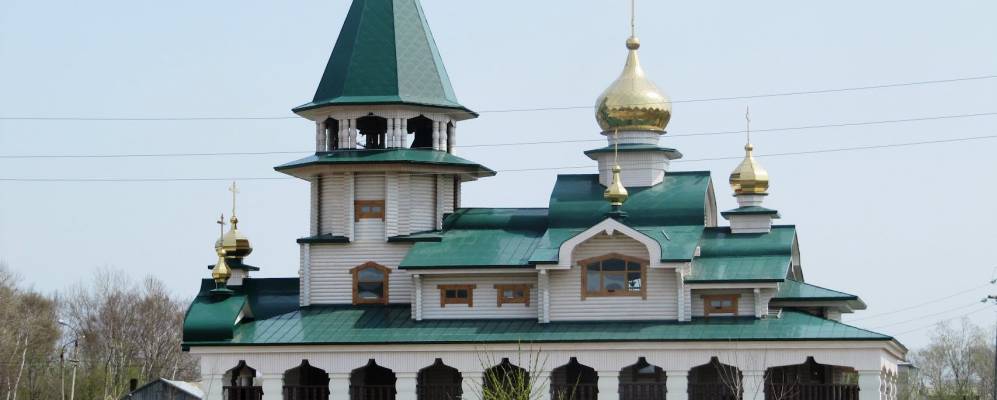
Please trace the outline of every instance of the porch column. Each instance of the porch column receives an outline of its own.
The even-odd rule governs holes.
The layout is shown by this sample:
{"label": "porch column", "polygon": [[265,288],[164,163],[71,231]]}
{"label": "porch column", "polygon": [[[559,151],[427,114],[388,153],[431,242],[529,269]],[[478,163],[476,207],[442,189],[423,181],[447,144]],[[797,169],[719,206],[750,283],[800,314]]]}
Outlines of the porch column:
{"label": "porch column", "polygon": [[205,392],[205,396],[204,400],[222,400],[223,396],[224,376],[216,374],[204,375],[201,384],[201,388],[203,388]]}
{"label": "porch column", "polygon": [[276,374],[265,374],[262,379],[263,400],[283,400],[283,389],[282,374],[278,373]]}
{"label": "porch column", "polygon": [[330,400],[350,400],[350,373],[329,373],[329,382]]}
{"label": "porch column", "polygon": [[537,394],[537,400],[551,400],[550,370],[545,371],[538,371],[530,378],[534,381],[531,382],[533,389]]}
{"label": "porch column", "polygon": [[598,400],[619,400],[619,380],[620,370],[600,370],[598,373]]}
{"label": "porch column", "polygon": [[327,140],[325,124],[321,121],[316,121],[316,151],[318,152],[327,151]]}
{"label": "porch column", "polygon": [[447,151],[452,154],[456,154],[456,149],[457,145],[456,140],[456,127],[455,123],[451,123],[453,124],[448,125],[447,136],[448,140],[447,145]]}
{"label": "porch column", "polygon": [[396,379],[395,388],[397,393],[396,400],[417,400],[417,372],[400,372],[396,374]]}
{"label": "porch column", "polygon": [[667,392],[666,397],[669,400],[688,400],[688,370],[668,370],[666,373],[666,388]]}
{"label": "porch column", "polygon": [[441,123],[438,121],[433,121],[433,129],[432,134],[433,150],[439,150],[440,137],[441,127]]}
{"label": "porch column", "polygon": [[883,385],[881,372],[878,370],[867,371],[858,371],[859,400],[883,400]]}
{"label": "porch column", "polygon": [[400,135],[398,135],[398,147],[408,147],[408,119],[402,118],[402,131]]}
{"label": "porch column", "polygon": [[743,391],[742,398],[745,400],[765,400],[764,385],[764,379],[765,371],[751,370],[742,371],[742,387]]}
{"label": "porch column", "polygon": [[482,390],[483,380],[483,371],[460,371],[462,379],[462,399],[467,400],[476,400],[482,398],[480,391]]}

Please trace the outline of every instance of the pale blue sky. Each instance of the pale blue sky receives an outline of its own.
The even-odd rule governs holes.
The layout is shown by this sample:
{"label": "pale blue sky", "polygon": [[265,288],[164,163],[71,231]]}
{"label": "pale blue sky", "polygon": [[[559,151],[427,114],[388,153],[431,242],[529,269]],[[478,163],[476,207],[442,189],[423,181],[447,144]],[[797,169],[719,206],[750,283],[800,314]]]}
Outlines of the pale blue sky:
{"label": "pale blue sky", "polygon": [[[348,7],[348,1],[251,1],[99,2],[6,0],[0,3],[0,116],[156,117],[161,116],[282,116],[311,98]],[[860,295],[870,307],[849,320],[889,312],[961,291],[966,292],[939,302],[855,324],[893,334],[914,348],[924,343],[926,329],[907,331],[986,307],[976,302],[994,288],[976,288],[991,278],[995,262],[997,139],[937,145],[760,159],[773,178],[767,205],[781,210],[782,223],[798,224],[807,281]],[[676,100],[858,86],[997,74],[997,3],[990,1],[874,1],[801,2],[787,1],[644,1],[640,6],[641,61],[652,78]],[[190,296],[214,259],[215,217],[228,208],[227,182],[119,183],[0,183],[0,256],[37,288],[49,292],[86,278],[101,265],[123,269],[136,276],[155,274],[179,294]],[[460,101],[475,110],[589,105],[615,77],[624,63],[628,13],[625,1],[422,1]],[[314,127],[306,120],[162,122],[53,122],[0,120],[0,155],[310,150]],[[740,129],[749,103],[756,129],[997,111],[997,79],[854,92],[676,104],[669,132],[676,134]],[[93,159],[0,159],[0,178],[278,177],[271,168],[298,155],[232,157]],[[295,276],[299,265],[295,239],[307,233],[307,185],[299,180],[243,181],[240,219],[256,250],[247,261],[262,268],[258,276]],[[997,116],[878,125],[759,133],[753,139],[760,154],[997,134]],[[601,138],[590,109],[486,114],[460,125],[460,145]],[[581,153],[598,143],[462,148],[459,154],[495,169],[593,165],[563,173],[595,172],[595,165]],[[465,186],[465,206],[545,206],[557,171],[507,172]],[[739,155],[743,139],[739,134],[698,137],[665,137],[661,144],[679,149],[690,159]],[[712,170],[721,210],[735,206],[725,179],[737,160],[674,163],[674,170]],[[985,324],[994,322],[991,310],[970,315]]]}

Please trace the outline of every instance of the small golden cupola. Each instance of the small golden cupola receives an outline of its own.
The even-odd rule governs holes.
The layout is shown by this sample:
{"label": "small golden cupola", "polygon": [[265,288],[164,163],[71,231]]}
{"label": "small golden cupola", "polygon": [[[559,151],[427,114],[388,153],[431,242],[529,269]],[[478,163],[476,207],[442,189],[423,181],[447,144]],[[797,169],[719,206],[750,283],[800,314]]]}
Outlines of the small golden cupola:
{"label": "small golden cupola", "polygon": [[745,154],[744,159],[730,175],[729,182],[734,192],[734,196],[743,195],[758,195],[762,196],[766,195],[769,187],[769,177],[768,173],[756,160],[753,155],[754,146],[749,142],[744,146]]}
{"label": "small golden cupola", "polygon": [[227,286],[232,272],[225,257],[226,252],[223,246],[223,227],[225,223],[223,214],[217,222],[220,229],[219,239],[215,243],[215,249],[218,259],[211,271],[211,276],[215,284],[215,289],[210,292],[216,295],[223,296],[233,293]]}
{"label": "small golden cupola", "polygon": [[225,257],[229,259],[241,259],[246,257],[253,252],[249,239],[238,230],[238,225],[239,221],[236,215],[236,200],[239,190],[234,181],[229,189],[232,194],[232,216],[229,221],[230,225],[229,231],[224,234],[221,239],[221,246],[225,253]]}
{"label": "small golden cupola", "polygon": [[671,101],[646,75],[640,64],[638,54],[640,42],[636,34],[636,4],[631,2],[631,36],[625,41],[628,52],[626,63],[621,74],[598,98],[595,106],[596,118],[603,132],[650,131],[663,133],[671,117],[672,108]]}
{"label": "small golden cupola", "polygon": [[730,221],[731,232],[736,234],[743,233],[750,233],[754,234],[771,232],[772,220],[781,218],[777,210],[762,207],[763,200],[768,195],[769,181],[769,174],[756,160],[753,154],[754,147],[750,140],[750,112],[746,112],[745,116],[747,123],[746,131],[747,135],[744,158],[731,174],[729,180],[738,204],[738,208],[721,212],[722,216]]}

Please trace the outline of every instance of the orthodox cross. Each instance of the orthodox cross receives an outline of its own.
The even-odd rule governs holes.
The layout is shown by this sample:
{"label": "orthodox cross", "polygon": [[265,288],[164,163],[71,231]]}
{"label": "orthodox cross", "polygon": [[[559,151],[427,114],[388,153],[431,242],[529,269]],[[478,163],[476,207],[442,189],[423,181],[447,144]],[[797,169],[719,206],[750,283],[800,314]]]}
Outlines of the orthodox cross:
{"label": "orthodox cross", "polygon": [[219,219],[215,223],[219,225],[220,233],[220,238],[224,236],[224,226],[226,225],[224,217],[224,215],[222,212]]}
{"label": "orthodox cross", "polygon": [[750,116],[750,106],[746,106],[746,112],[745,116],[746,122],[746,136],[747,144],[750,144],[750,125],[751,121]]}
{"label": "orthodox cross", "polygon": [[636,37],[636,0],[631,0],[630,15],[630,19],[631,37]]}
{"label": "orthodox cross", "polygon": [[235,181],[234,180],[228,190],[232,193],[232,213],[233,217],[235,216],[236,212],[236,201],[237,195],[239,192],[239,190]]}

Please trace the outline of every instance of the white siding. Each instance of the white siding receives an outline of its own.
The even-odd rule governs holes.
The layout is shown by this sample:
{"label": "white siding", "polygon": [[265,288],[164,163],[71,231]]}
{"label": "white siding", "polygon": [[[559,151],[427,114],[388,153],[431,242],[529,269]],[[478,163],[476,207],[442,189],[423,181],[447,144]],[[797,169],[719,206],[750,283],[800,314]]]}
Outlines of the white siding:
{"label": "white siding", "polygon": [[321,231],[317,234],[332,234],[342,236],[348,236],[349,225],[347,220],[349,212],[353,206],[350,197],[349,182],[345,174],[330,174],[328,175],[323,175],[321,181],[320,199],[321,211],[320,215],[321,221]]}
{"label": "white siding", "polygon": [[[581,300],[581,268],[574,264],[570,270],[555,270],[550,272],[550,302],[549,309],[551,321],[578,320],[676,320],[678,316],[677,305],[677,279],[673,269],[647,269],[647,298],[635,297],[589,297]],[[644,259],[648,259],[648,252],[644,244],[618,233],[611,237],[605,234],[600,234],[577,246],[572,257],[573,264],[580,260],[612,253],[618,253]]]}
{"label": "white siding", "polygon": [[398,176],[398,186],[397,190],[398,198],[395,205],[398,207],[397,218],[397,235],[403,235],[411,233],[410,227],[411,223],[410,211],[411,213],[410,198],[411,198],[409,189],[411,183],[411,179],[410,175],[403,173]]}
{"label": "white siding", "polygon": [[[385,200],[385,177],[381,174],[357,174],[356,179],[355,200]],[[385,238],[385,221],[377,219],[361,219],[355,222],[355,242],[368,241],[379,241],[383,242]]]}
{"label": "white siding", "polygon": [[399,235],[399,226],[398,222],[399,208],[399,182],[397,173],[387,173],[385,179],[385,236],[388,237]]}
{"label": "white siding", "polygon": [[754,295],[752,289],[691,289],[692,299],[692,314],[695,318],[704,316],[704,308],[703,295],[724,294],[735,294],[739,295],[738,300],[738,316],[755,316],[754,301]]}
{"label": "white siding", "polygon": [[408,209],[410,228],[410,232],[417,232],[431,230],[435,228],[436,200],[435,176],[431,175],[414,175],[410,177]]}
{"label": "white siding", "polygon": [[[479,319],[514,318],[537,319],[537,279],[535,275],[512,276],[485,276],[479,275],[447,276],[421,275],[423,319]],[[472,284],[477,285],[473,292],[473,307],[460,304],[449,304],[444,307],[440,306],[440,291],[437,286],[443,284]],[[504,304],[499,308],[497,304],[497,293],[494,284],[521,284],[519,283],[532,285],[529,305],[517,304]]]}
{"label": "white siding", "polygon": [[320,177],[310,179],[310,200],[309,235],[315,235],[319,234],[318,224],[319,218],[321,218],[319,206],[321,187],[320,188],[321,181]]}
{"label": "white siding", "polygon": [[396,268],[412,244],[398,243],[387,243],[383,241],[368,241],[348,244],[314,244],[310,246],[310,275],[308,280],[311,286],[310,295],[310,304],[352,304],[352,276],[350,269],[365,262],[372,261],[392,269],[389,278],[389,302],[394,303],[407,303],[411,302],[412,281],[410,275],[405,271]]}
{"label": "white siding", "polygon": [[438,183],[438,192],[440,197],[440,201],[442,209],[441,219],[443,215],[449,214],[454,212],[454,180],[452,175],[440,175]]}

